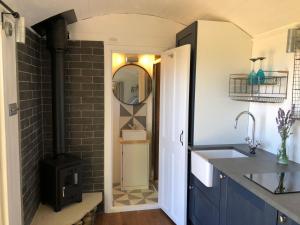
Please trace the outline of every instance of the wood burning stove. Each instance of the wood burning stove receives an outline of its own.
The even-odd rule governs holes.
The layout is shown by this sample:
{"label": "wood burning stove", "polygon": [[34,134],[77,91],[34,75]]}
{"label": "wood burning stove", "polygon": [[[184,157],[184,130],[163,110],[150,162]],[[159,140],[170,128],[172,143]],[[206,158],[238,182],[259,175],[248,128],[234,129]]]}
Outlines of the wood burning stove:
{"label": "wood burning stove", "polygon": [[65,154],[53,159],[46,159],[42,161],[41,166],[41,200],[43,204],[49,204],[53,207],[56,212],[61,211],[62,207],[75,202],[82,202],[82,177],[81,160],[69,154]]}
{"label": "wood burning stove", "polygon": [[64,135],[65,131],[64,116],[64,57],[67,46],[67,40],[68,36],[67,25],[77,21],[74,10],[71,10],[45,20],[33,26],[33,29],[42,36],[46,36],[47,42],[47,47],[50,51],[52,56],[51,60],[52,62],[52,106],[53,128],[53,158],[45,159],[41,162],[41,199],[42,203],[51,205],[55,211],[60,211],[62,207],[75,202],[80,202],[82,199],[82,178],[81,160],[73,155],[65,153],[65,144]]}

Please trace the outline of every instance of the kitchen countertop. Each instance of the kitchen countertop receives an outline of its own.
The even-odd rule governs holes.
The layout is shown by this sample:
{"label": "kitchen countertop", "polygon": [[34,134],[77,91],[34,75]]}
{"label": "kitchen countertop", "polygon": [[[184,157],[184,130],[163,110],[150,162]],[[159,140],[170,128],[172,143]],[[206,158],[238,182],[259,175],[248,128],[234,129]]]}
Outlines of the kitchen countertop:
{"label": "kitchen countertop", "polygon": [[255,155],[249,154],[249,149],[247,145],[243,144],[236,145],[208,145],[190,146],[188,150],[195,151],[219,149],[233,148],[249,156],[250,157],[244,158],[222,159],[212,159],[208,161],[219,170],[254,194],[262,199],[270,205],[278,210],[296,222],[300,224],[300,193],[295,193],[276,195],[271,193],[243,176],[245,174],[252,173],[281,172],[296,171],[300,171],[300,164],[290,161],[289,165],[287,166],[280,165],[276,163],[277,160],[275,155],[261,149],[257,149]]}

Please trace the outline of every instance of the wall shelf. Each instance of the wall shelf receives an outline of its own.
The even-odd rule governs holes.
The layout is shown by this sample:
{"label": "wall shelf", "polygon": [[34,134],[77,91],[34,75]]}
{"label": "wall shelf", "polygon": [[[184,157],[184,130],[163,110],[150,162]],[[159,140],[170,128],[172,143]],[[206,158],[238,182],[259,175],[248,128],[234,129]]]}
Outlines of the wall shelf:
{"label": "wall shelf", "polygon": [[287,97],[288,75],[288,71],[265,71],[265,79],[262,81],[256,80],[255,82],[251,82],[248,78],[248,74],[231,74],[229,81],[229,96],[232,100],[241,101],[253,102],[270,103],[280,103],[284,101]]}

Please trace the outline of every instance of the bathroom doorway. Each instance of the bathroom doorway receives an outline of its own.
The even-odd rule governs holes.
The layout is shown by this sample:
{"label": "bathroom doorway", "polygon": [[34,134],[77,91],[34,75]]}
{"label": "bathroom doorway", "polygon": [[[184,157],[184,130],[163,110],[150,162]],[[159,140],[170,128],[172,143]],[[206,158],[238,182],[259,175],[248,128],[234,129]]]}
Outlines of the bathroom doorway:
{"label": "bathroom doorway", "polygon": [[121,52],[113,52],[111,60],[112,88],[112,141],[112,207],[117,211],[135,210],[149,208],[158,208],[158,137],[159,117],[159,94],[159,87],[160,65],[160,56],[153,54],[132,54]]}

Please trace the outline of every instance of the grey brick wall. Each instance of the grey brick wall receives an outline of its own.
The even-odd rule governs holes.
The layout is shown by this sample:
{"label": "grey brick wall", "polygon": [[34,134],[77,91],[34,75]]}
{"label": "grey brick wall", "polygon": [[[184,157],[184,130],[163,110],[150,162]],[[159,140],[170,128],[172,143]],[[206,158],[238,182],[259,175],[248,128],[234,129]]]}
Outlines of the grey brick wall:
{"label": "grey brick wall", "polygon": [[68,41],[69,47],[65,60],[65,96],[66,142],[67,151],[77,155],[82,158],[84,163],[83,170],[83,188],[85,192],[103,191],[103,187],[104,141],[104,69],[103,42],[81,41]]}
{"label": "grey brick wall", "polygon": [[[66,54],[65,61],[65,110],[66,136],[66,151],[76,155],[82,158],[84,163],[83,180],[84,192],[88,192],[103,191],[104,137],[104,73],[103,42],[79,41],[69,41],[69,48]],[[40,202],[39,175],[39,162],[43,158],[52,156],[52,100],[51,71],[51,56],[46,47],[46,42],[27,29],[26,34],[26,44],[17,44],[18,79],[20,112],[20,123],[22,182],[22,194],[23,216],[24,225],[30,224]]]}
{"label": "grey brick wall", "polygon": [[42,137],[42,127],[41,82],[41,64],[40,55],[41,43],[39,37],[34,34],[30,31],[26,29],[26,44],[17,44],[18,83],[19,91],[20,119],[21,156],[22,192],[23,220],[25,225],[29,225],[40,202],[39,189],[39,162],[42,157],[43,152]]}
{"label": "grey brick wall", "polygon": [[[65,59],[65,117],[66,131],[65,135],[66,143],[66,151],[76,155],[83,159],[83,182],[84,192],[103,191],[103,168],[104,160],[103,158],[104,148],[104,70],[103,43],[95,41],[68,41],[68,48]],[[52,146],[51,89],[51,79],[50,56],[48,51],[44,50],[42,53],[42,71],[43,75],[42,90],[43,97],[42,104],[43,109],[44,151],[45,157],[52,156]]]}

